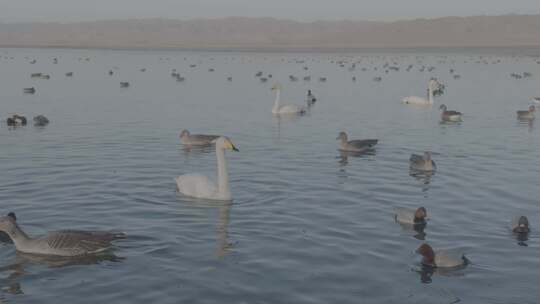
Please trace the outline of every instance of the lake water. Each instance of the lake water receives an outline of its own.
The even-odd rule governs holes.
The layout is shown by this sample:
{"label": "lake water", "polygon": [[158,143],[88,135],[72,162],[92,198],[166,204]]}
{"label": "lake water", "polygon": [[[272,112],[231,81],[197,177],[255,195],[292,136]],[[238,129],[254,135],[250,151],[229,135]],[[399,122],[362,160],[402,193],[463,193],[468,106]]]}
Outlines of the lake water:
{"label": "lake water", "polygon": [[[515,111],[528,108],[531,96],[540,95],[540,66],[538,56],[469,52],[377,52],[334,54],[26,49],[0,49],[0,213],[15,212],[22,228],[33,237],[58,229],[124,230],[130,237],[117,243],[108,255],[71,260],[20,255],[9,241],[0,243],[0,301],[19,303],[417,303],[536,303],[540,297],[537,285],[540,277],[539,215],[540,126],[517,121]],[[216,162],[213,149],[193,150],[183,148],[177,136],[184,127],[193,132],[228,135],[241,151],[227,153],[233,202],[225,203],[189,199],[177,193],[173,177],[193,171],[215,176]],[[461,271],[424,273],[414,250],[425,241],[437,248],[461,249],[473,263]],[[319,99],[308,115],[292,119],[271,116],[274,95],[269,89],[278,80],[283,86],[282,99],[302,104],[309,88]],[[423,238],[393,222],[394,208],[426,206],[430,219]],[[350,138],[379,138],[376,151],[359,157],[340,155],[335,138],[340,131],[347,131]],[[428,78],[437,77],[447,88],[430,109],[401,105],[403,96],[425,96]],[[431,178],[409,176],[408,157],[430,149],[439,169]],[[15,112],[31,118],[42,113],[52,121],[48,126],[8,128],[4,120]],[[513,215],[527,214],[533,228],[528,240],[521,244],[508,228]],[[443,103],[465,114],[461,124],[440,124],[438,106]],[[260,70],[274,77],[264,84],[253,75]],[[30,79],[30,73],[50,73],[51,79]],[[511,73],[531,72],[532,77],[520,79],[509,77]],[[178,82],[170,76],[173,67],[187,80]],[[36,87],[35,95],[23,94],[23,87]],[[385,73],[385,62],[401,68]],[[120,81],[130,81],[130,88],[120,88]],[[288,81],[291,74],[301,78],[296,82]],[[301,80],[306,74],[313,76],[310,82]],[[453,79],[450,68],[462,77]],[[356,71],[347,70],[356,61]],[[347,61],[342,68],[336,62],[341,60]]]}

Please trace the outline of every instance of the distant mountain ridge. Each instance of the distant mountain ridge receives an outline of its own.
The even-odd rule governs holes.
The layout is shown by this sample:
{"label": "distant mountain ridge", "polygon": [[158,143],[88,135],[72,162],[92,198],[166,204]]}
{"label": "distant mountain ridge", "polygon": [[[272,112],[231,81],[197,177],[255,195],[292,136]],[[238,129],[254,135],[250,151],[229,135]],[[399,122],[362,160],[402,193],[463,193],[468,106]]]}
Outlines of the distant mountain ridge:
{"label": "distant mountain ridge", "polygon": [[116,48],[166,48],[191,49],[196,48],[219,49],[306,49],[398,48],[421,47],[499,47],[540,46],[540,15],[503,15],[497,16],[448,17],[432,19],[420,19],[389,22],[367,21],[325,21],[303,22],[270,18],[233,17],[217,19],[172,20],[166,19],[118,20],[73,23],[0,23],[0,47],[61,47]]}

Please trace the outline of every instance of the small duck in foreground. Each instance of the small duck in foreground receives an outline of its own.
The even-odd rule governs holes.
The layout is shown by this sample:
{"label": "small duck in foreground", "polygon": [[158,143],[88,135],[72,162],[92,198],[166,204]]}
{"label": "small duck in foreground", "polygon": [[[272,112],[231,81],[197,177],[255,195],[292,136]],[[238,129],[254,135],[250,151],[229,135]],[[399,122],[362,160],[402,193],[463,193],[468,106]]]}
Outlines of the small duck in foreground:
{"label": "small duck in foreground", "polygon": [[373,148],[378,142],[378,139],[355,140],[348,141],[348,137],[346,132],[340,132],[336,140],[339,140],[339,150],[347,152],[363,152]]}
{"label": "small duck in foreground", "polygon": [[425,266],[431,267],[442,268],[456,268],[460,267],[465,266],[470,263],[463,253],[455,253],[445,252],[441,251],[435,252],[431,246],[425,243],[416,250],[416,254],[417,253],[423,256],[421,263]]}
{"label": "small duck in foreground", "polygon": [[410,158],[410,170],[427,171],[432,171],[436,170],[436,165],[435,163],[432,159],[432,154],[430,151],[426,151],[423,156],[415,154],[412,154]]}
{"label": "small duck in foreground", "polygon": [[4,232],[10,237],[18,251],[26,253],[49,255],[71,257],[93,254],[101,252],[111,247],[114,240],[127,238],[124,233],[118,233],[94,231],[89,231],[67,230],[51,232],[47,235],[42,237],[36,238],[29,237],[18,225],[16,216],[12,211],[6,216],[0,217],[0,231]]}
{"label": "small duck in foreground", "polygon": [[15,114],[11,117],[7,118],[7,125],[10,126],[24,126],[27,124],[27,120],[26,117]]}
{"label": "small duck in foreground", "polygon": [[187,145],[211,145],[219,136],[215,135],[195,134],[190,134],[189,130],[183,129],[180,134],[180,137],[182,144]]}
{"label": "small duck in foreground", "polygon": [[441,119],[442,121],[455,122],[462,121],[462,113],[460,112],[451,110],[447,110],[447,106],[444,104],[443,103],[440,107],[441,113]]}
{"label": "small duck in foreground", "polygon": [[512,221],[511,227],[513,232],[516,233],[526,233],[530,232],[529,223],[528,218],[525,216],[516,216]]}
{"label": "small duck in foreground", "polygon": [[534,119],[535,117],[535,112],[536,110],[534,105],[530,105],[532,106],[529,106],[528,110],[526,111],[521,110],[516,112],[517,114],[518,119]]}
{"label": "small duck in foreground", "polygon": [[415,210],[413,209],[401,208],[397,208],[396,211],[395,218],[396,222],[403,224],[418,225],[426,225],[427,212],[424,207],[420,207]]}

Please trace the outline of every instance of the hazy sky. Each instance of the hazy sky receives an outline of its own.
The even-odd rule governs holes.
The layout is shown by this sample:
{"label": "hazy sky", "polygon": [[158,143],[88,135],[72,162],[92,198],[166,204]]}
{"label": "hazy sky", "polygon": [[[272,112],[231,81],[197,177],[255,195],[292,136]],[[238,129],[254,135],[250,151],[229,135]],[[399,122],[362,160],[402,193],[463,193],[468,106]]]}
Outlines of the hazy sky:
{"label": "hazy sky", "polygon": [[73,21],[107,19],[146,18],[173,18],[177,19],[208,18],[235,16],[273,17],[309,21],[320,19],[390,20],[421,17],[435,17],[453,15],[461,16],[480,15],[493,15],[514,13],[525,14],[540,14],[540,0],[0,0],[0,22],[43,21]]}

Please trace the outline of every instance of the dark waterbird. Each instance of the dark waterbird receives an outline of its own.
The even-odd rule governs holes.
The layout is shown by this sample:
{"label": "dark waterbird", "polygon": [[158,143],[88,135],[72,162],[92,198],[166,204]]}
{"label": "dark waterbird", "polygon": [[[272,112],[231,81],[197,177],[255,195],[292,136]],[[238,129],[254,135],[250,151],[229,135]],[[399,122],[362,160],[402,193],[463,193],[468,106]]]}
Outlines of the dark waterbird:
{"label": "dark waterbird", "polygon": [[16,114],[11,117],[7,118],[7,120],[6,121],[8,126],[24,126],[27,124],[27,120],[26,117]]}

